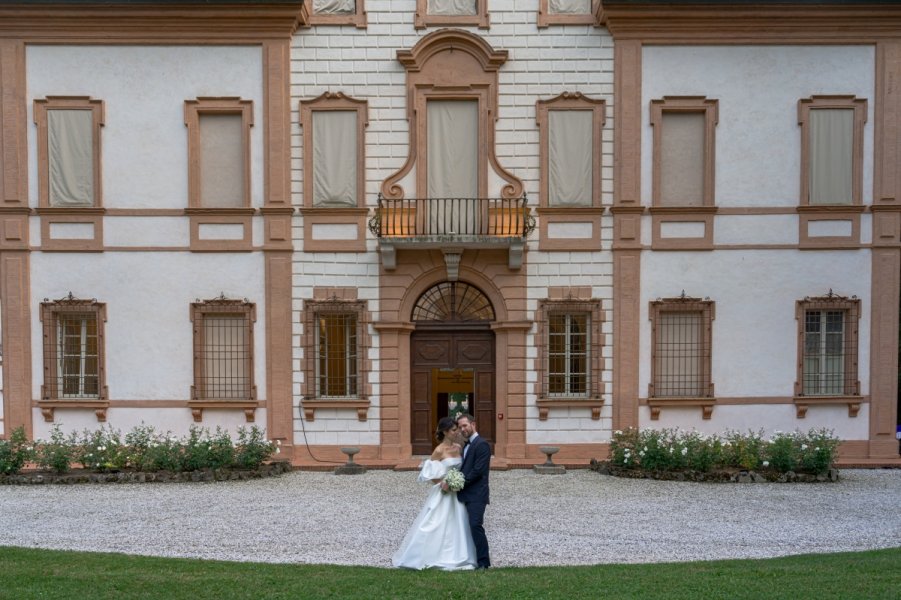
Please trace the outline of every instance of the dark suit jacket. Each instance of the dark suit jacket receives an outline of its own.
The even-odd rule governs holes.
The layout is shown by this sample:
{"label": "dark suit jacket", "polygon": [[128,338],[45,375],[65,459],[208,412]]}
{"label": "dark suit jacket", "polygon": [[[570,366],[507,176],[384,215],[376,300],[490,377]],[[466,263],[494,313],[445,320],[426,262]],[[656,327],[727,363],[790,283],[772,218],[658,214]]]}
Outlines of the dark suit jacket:
{"label": "dark suit jacket", "polygon": [[491,451],[489,443],[480,436],[476,436],[471,442],[461,467],[461,471],[466,479],[464,488],[457,493],[457,499],[464,503],[473,502],[489,503],[489,471]]}

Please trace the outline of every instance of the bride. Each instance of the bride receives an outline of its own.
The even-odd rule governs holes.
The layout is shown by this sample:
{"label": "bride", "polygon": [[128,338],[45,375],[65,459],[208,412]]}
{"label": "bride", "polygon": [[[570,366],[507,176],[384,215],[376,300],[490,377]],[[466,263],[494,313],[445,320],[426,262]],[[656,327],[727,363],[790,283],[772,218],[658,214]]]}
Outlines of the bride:
{"label": "bride", "polygon": [[454,420],[448,416],[439,421],[436,436],[439,442],[430,459],[424,461],[419,477],[420,482],[430,481],[434,484],[429,492],[425,504],[406,535],[401,546],[394,555],[392,561],[394,566],[414,569],[437,568],[446,570],[473,569],[476,565],[476,553],[470,529],[465,505],[457,500],[456,492],[442,490],[441,483],[450,468],[458,468],[462,463],[460,442],[462,437]]}

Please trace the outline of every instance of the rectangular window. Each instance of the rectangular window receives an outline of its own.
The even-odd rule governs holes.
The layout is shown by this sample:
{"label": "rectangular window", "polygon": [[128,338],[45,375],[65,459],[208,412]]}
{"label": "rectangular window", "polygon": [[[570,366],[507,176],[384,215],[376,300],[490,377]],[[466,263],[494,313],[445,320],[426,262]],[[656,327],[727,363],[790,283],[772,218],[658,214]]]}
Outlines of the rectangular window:
{"label": "rectangular window", "polygon": [[844,338],[844,311],[807,311],[805,322],[804,353],[804,370],[803,391],[805,395],[842,395],[845,389],[844,374],[845,349]]}
{"label": "rectangular window", "polygon": [[313,206],[321,207],[330,206],[356,206],[358,202],[357,181],[358,156],[357,149],[358,110],[313,110],[312,114],[313,128],[313,156],[312,165],[313,187]]}
{"label": "rectangular window", "polygon": [[230,401],[253,400],[255,396],[253,377],[253,330],[254,310],[253,305],[240,300],[216,299],[192,304],[192,318],[194,325],[195,366],[193,399],[201,401]]}
{"label": "rectangular window", "polygon": [[363,400],[369,395],[364,377],[368,367],[367,353],[369,348],[368,315],[363,301],[356,300],[356,288],[330,288],[315,292],[318,299],[305,301],[303,315],[303,335],[301,339],[304,355],[304,396],[306,401],[320,400],[342,402],[346,400]]}
{"label": "rectangular window", "polygon": [[477,15],[477,0],[428,0],[428,15],[453,15],[457,16],[470,15]]}
{"label": "rectangular window", "polygon": [[487,7],[487,0],[416,0],[416,10],[414,18],[414,28],[419,29],[434,26],[476,26],[482,29],[489,29],[489,17]]}
{"label": "rectangular window", "polygon": [[715,129],[718,118],[718,101],[703,97],[675,96],[666,96],[662,99],[651,100],[651,124],[653,128],[653,149],[652,198],[654,207],[683,207],[691,209],[714,205]]}
{"label": "rectangular window", "polygon": [[816,109],[810,111],[810,171],[809,175],[810,195],[810,205],[851,204],[853,185],[852,181],[854,109]]}
{"label": "rectangular window", "polygon": [[542,420],[547,416],[546,408],[565,405],[567,400],[577,401],[580,405],[593,400],[593,419],[599,414],[594,411],[602,405],[603,384],[602,380],[603,364],[602,349],[604,344],[601,329],[603,314],[600,300],[591,298],[591,288],[549,288],[550,299],[540,300],[536,319],[538,326],[537,344],[538,352],[537,363],[540,383],[538,402]]}
{"label": "rectangular window", "polygon": [[57,325],[57,379],[55,383],[60,398],[97,398],[99,393],[99,357],[96,313],[58,314]]}
{"label": "rectangular window", "polygon": [[90,208],[101,206],[100,149],[100,128],[103,124],[103,102],[86,97],[50,96],[34,101],[34,119],[38,129],[38,182],[40,203],[41,207],[66,208]]}
{"label": "rectangular window", "polygon": [[698,206],[703,204],[705,167],[704,156],[705,118],[704,113],[679,112],[668,112],[663,114],[662,121],[660,206]]}
{"label": "rectangular window", "polygon": [[656,343],[657,349],[656,363],[657,367],[657,376],[655,382],[655,390],[659,395],[677,397],[681,396],[696,397],[700,395],[705,382],[702,377],[703,346],[701,342],[702,336],[702,315],[697,312],[662,312],[658,323]]}
{"label": "rectangular window", "polygon": [[713,302],[681,297],[651,302],[650,314],[652,325],[652,373],[649,396],[656,398],[703,398],[712,396],[711,367],[711,332],[713,313]]}
{"label": "rectangular window", "polygon": [[357,337],[357,319],[355,314],[328,313],[319,315],[316,320],[316,389],[318,397],[354,397],[358,395],[358,379],[357,360],[358,356]]}
{"label": "rectangular window", "polygon": [[185,123],[188,129],[188,154],[189,208],[208,209],[222,209],[251,208],[250,181],[250,128],[253,124],[253,112],[252,101],[228,97],[224,98],[201,98],[185,101]]}
{"label": "rectangular window", "polygon": [[586,314],[549,314],[548,319],[548,396],[584,396],[588,394],[590,336],[589,331],[590,317]]}
{"label": "rectangular window", "polygon": [[356,0],[313,0],[313,13],[318,15],[321,14],[339,15],[354,14],[356,11]]}
{"label": "rectangular window", "polygon": [[367,18],[364,4],[364,0],[313,0],[310,21],[310,25],[352,25],[358,28],[367,28]]}
{"label": "rectangular window", "polygon": [[48,111],[49,179],[49,198],[50,206],[59,207],[89,207],[94,205],[93,150],[93,119],[90,111],[57,109]]}
{"label": "rectangular window", "polygon": [[860,205],[862,200],[863,141],[864,129],[867,119],[867,100],[850,95],[822,95],[800,100],[798,104],[798,121],[801,127],[801,205],[815,206]]}
{"label": "rectangular window", "polygon": [[92,300],[79,300],[71,296],[52,302],[41,303],[44,339],[44,384],[42,388],[42,401],[60,400],[105,400],[103,326],[105,319],[105,306]]}
{"label": "rectangular window", "polygon": [[593,201],[594,131],[594,116],[592,110],[548,110],[548,206],[592,206]]}
{"label": "rectangular window", "polygon": [[244,206],[244,168],[242,118],[241,114],[199,114],[200,132],[200,172],[201,206],[205,208],[239,208]]}
{"label": "rectangular window", "polygon": [[579,15],[590,14],[592,6],[592,0],[548,0],[548,13],[552,15]]}
{"label": "rectangular window", "polygon": [[427,127],[428,143],[427,147],[428,191],[428,198],[478,198],[478,172],[479,108],[478,101],[430,100],[427,103]]}
{"label": "rectangular window", "polygon": [[808,298],[798,303],[799,339],[799,382],[796,386],[796,394],[802,396],[851,396],[859,394],[858,370],[857,323],[859,316],[859,299],[841,297],[833,294],[819,298]]}

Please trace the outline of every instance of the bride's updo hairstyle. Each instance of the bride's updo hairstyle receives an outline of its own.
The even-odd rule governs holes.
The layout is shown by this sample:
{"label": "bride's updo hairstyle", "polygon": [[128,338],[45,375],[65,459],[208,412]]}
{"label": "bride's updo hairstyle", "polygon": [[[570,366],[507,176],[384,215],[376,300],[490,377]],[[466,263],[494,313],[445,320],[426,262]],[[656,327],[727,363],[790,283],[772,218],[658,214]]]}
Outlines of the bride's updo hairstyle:
{"label": "bride's updo hairstyle", "polygon": [[451,417],[444,417],[439,420],[436,431],[436,437],[438,442],[442,442],[446,436],[446,432],[452,429],[456,426],[456,421]]}

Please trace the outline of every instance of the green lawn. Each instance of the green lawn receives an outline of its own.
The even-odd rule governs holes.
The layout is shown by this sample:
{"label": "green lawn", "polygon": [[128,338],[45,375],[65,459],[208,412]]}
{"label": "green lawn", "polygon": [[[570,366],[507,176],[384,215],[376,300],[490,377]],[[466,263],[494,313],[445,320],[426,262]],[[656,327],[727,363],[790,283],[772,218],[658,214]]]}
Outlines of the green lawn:
{"label": "green lawn", "polygon": [[257,564],[143,557],[114,554],[66,552],[0,547],[0,599],[85,599],[315,598],[412,598],[428,600],[447,598],[561,598],[630,598],[653,599],[694,598],[883,599],[901,598],[901,548],[868,552],[797,556],[777,559],[631,565],[605,565],[581,567],[501,568],[479,572],[420,572],[362,567]]}

